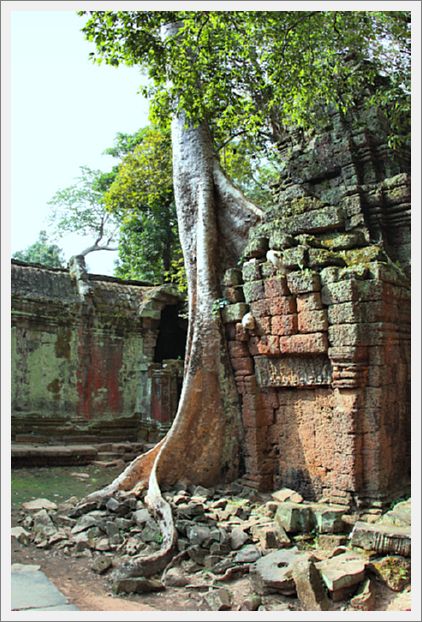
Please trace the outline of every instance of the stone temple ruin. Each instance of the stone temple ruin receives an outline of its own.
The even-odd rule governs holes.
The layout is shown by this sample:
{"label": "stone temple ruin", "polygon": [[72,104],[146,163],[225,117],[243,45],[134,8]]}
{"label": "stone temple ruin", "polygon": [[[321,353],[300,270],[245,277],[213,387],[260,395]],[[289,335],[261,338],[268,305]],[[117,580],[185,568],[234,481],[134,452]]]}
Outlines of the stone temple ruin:
{"label": "stone temple ruin", "polygon": [[[308,139],[292,132],[282,146],[284,166],[274,190],[274,202],[264,221],[252,230],[241,264],[227,271],[223,285],[222,314],[241,405],[244,429],[243,479],[247,484],[260,490],[273,490],[282,486],[293,488],[310,500],[323,497],[332,502],[360,507],[383,507],[409,488],[410,474],[410,183],[408,158],[387,148],[381,118],[367,113],[349,125],[334,113],[328,120],[325,131]],[[13,413],[12,426],[14,442],[31,442],[154,441],[166,432],[175,414],[181,384],[186,322],[179,314],[181,299],[170,286],[155,287],[108,277],[89,275],[93,306],[82,300],[69,271],[28,265],[12,262]]]}
{"label": "stone temple ruin", "polygon": [[172,286],[153,287],[134,281],[126,281],[104,276],[88,275],[93,297],[81,297],[75,280],[67,270],[46,268],[12,261],[12,440],[21,443],[79,443],[130,441],[155,441],[167,431],[175,414],[182,380],[187,321],[179,315],[182,299]]}

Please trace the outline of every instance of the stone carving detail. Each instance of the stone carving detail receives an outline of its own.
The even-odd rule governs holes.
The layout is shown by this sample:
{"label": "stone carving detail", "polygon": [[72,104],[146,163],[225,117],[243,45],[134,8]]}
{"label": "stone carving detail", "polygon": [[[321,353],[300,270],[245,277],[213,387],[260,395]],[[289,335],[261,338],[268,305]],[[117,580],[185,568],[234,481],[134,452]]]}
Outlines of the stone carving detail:
{"label": "stone carving detail", "polygon": [[313,387],[323,385],[330,385],[332,378],[330,361],[326,356],[306,357],[300,357],[288,356],[286,357],[276,358],[258,357],[255,362],[255,369],[258,385],[263,388],[268,387]]}

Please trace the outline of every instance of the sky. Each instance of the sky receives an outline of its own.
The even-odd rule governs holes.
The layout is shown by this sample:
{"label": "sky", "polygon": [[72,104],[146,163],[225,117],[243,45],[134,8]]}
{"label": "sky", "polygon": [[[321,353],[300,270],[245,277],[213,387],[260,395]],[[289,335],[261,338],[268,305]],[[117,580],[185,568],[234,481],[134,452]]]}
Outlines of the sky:
{"label": "sky", "polygon": [[[16,10],[11,13],[10,35],[11,41],[10,68],[11,166],[10,211],[11,234],[10,239],[11,252],[24,249],[37,240],[40,229],[47,229],[47,220],[50,209],[48,202],[56,191],[74,184],[82,165],[107,171],[116,163],[113,158],[101,153],[112,144],[118,131],[131,133],[148,123],[148,102],[137,92],[144,78],[137,68],[121,66],[117,68],[92,63],[87,56],[95,47],[85,40],[80,30],[84,20],[72,10]],[[101,251],[88,255],[87,262],[90,273],[112,274],[116,252]],[[73,235],[55,241],[65,252],[66,259],[92,243],[91,239]]]}

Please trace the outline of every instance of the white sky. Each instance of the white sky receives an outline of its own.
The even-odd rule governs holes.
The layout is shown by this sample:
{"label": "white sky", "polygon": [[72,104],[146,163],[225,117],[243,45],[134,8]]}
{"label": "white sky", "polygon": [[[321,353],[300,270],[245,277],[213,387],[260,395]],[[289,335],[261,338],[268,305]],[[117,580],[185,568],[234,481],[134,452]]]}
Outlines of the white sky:
{"label": "white sky", "polygon": [[[81,165],[109,171],[116,160],[101,153],[111,145],[117,132],[133,132],[148,123],[148,103],[137,91],[142,80],[138,69],[123,66],[116,68],[104,65],[94,65],[87,56],[94,48],[79,31],[85,21],[72,10],[21,10],[12,12],[11,19],[11,193],[11,253],[20,250],[35,242],[41,229],[45,228],[49,208],[47,203],[56,191],[74,183]],[[91,254],[86,259],[91,272],[111,274],[117,253],[104,251]],[[67,259],[93,241],[75,236],[69,236],[56,241],[64,250]]]}

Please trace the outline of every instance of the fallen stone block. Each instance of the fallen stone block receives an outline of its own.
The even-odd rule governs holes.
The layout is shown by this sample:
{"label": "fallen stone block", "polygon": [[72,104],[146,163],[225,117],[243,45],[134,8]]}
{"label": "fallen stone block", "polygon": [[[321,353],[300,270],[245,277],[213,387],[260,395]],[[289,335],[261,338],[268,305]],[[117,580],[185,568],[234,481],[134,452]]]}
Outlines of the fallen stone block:
{"label": "fallen stone block", "polygon": [[57,510],[57,504],[47,499],[43,498],[39,498],[26,502],[22,503],[22,508],[27,511],[50,510]]}
{"label": "fallen stone block", "polygon": [[294,563],[302,559],[308,559],[309,554],[295,548],[290,549],[285,549],[276,551],[260,558],[251,569],[250,574],[250,578],[253,588],[258,594],[279,593],[286,595],[294,595],[296,591],[295,585],[292,573]]}
{"label": "fallen stone block", "polygon": [[314,527],[314,516],[311,507],[309,506],[291,502],[283,502],[277,509],[275,516],[275,524],[283,528],[288,533],[309,533]]}
{"label": "fallen stone block", "polygon": [[219,588],[221,589],[213,590],[204,595],[202,602],[205,607],[210,610],[217,611],[226,611],[231,609],[232,605],[233,598],[231,592],[226,588]]}
{"label": "fallen stone block", "polygon": [[230,540],[231,547],[233,550],[237,550],[241,548],[244,544],[248,542],[249,538],[248,534],[244,530],[240,528],[234,528],[231,533]]}
{"label": "fallen stone block", "polygon": [[345,507],[326,504],[312,504],[311,508],[315,518],[315,523],[319,532],[324,534],[328,533],[332,534],[344,532],[345,526],[342,517],[345,511]]}
{"label": "fallen stone block", "polygon": [[20,543],[25,545],[28,544],[30,535],[28,531],[26,531],[23,527],[17,526],[18,527],[13,527],[11,530],[11,537],[14,538]]}
{"label": "fallen stone block", "polygon": [[368,523],[359,521],[356,522],[351,534],[351,545],[359,547],[365,550],[370,550],[384,554],[393,554],[410,557],[411,553],[411,538],[410,527],[402,527],[391,525],[387,525],[380,523]]}
{"label": "fallen stone block", "polygon": [[113,584],[112,590],[115,594],[126,593],[145,593],[162,591],[166,588],[159,580],[153,579],[148,579],[144,577],[138,577],[134,578],[125,578],[116,580]]}
{"label": "fallen stone block", "polygon": [[236,554],[234,560],[237,563],[252,563],[256,561],[262,555],[255,545],[251,544],[250,545],[246,545],[241,548]]}
{"label": "fallen stone block", "polygon": [[277,491],[276,491],[271,495],[274,500],[278,502],[282,502],[289,501],[295,503],[303,503],[303,497],[296,491],[289,488],[283,488]]}
{"label": "fallen stone block", "polygon": [[113,566],[113,562],[110,556],[99,556],[92,563],[91,568],[96,574],[103,575]]}
{"label": "fallen stone block", "polygon": [[293,563],[292,574],[296,589],[297,596],[302,606],[304,611],[328,611],[330,608],[330,603],[320,574],[312,560],[304,559]]}
{"label": "fallen stone block", "polygon": [[319,571],[333,601],[342,600],[352,593],[365,578],[366,561],[364,558],[352,553],[344,553],[316,563],[316,567]]}
{"label": "fallen stone block", "polygon": [[356,594],[350,601],[350,605],[356,610],[369,611],[374,609],[375,603],[375,596],[374,592],[373,583],[369,577],[362,585],[362,586]]}

